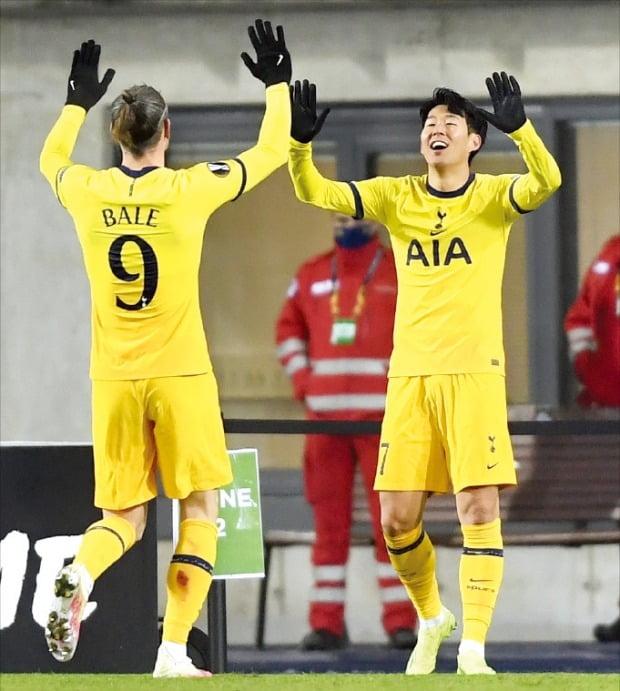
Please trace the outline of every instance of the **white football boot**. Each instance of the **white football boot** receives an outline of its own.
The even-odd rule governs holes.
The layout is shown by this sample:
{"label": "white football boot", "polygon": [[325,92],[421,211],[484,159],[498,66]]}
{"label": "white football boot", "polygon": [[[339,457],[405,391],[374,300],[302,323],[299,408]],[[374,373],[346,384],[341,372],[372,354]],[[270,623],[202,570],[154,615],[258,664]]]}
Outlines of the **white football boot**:
{"label": "white football boot", "polygon": [[53,657],[58,661],[63,662],[71,660],[75,653],[79,639],[80,627],[85,607],[92,588],[92,580],[82,565],[67,565],[59,572],[54,583],[54,600],[52,604],[45,629],[45,635],[48,648]]}

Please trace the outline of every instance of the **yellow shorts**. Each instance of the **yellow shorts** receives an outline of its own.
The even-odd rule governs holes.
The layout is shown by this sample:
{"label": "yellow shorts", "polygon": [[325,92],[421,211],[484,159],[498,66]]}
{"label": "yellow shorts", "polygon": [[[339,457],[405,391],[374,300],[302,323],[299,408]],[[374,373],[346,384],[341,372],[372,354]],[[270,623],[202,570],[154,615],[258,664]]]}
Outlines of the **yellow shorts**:
{"label": "yellow shorts", "polygon": [[454,374],[425,376],[389,378],[385,413],[382,425],[381,442],[374,486],[376,490],[424,490],[434,492],[458,492],[466,487],[495,485],[503,487],[517,484],[511,441],[508,430],[505,380],[503,376],[492,374]]}
{"label": "yellow shorts", "polygon": [[93,381],[92,403],[95,482],[95,506],[116,511],[147,502],[158,494],[156,474],[158,469],[165,496],[180,499],[187,497],[191,492],[213,489],[229,484],[233,478],[226,445],[215,377],[212,372],[198,375],[125,381]]}

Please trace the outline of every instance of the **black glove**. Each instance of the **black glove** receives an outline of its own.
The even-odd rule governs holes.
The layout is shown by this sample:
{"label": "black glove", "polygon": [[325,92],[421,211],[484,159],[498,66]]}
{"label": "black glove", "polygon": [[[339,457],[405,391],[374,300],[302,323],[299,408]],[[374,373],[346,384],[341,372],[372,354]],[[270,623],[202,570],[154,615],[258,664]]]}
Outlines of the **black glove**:
{"label": "black glove", "polygon": [[486,84],[494,111],[494,115],[482,109],[478,109],[479,113],[490,123],[503,132],[510,133],[520,128],[527,121],[521,97],[521,91],[518,83],[512,75],[508,76],[506,72],[494,72],[491,78],[486,78]]}
{"label": "black glove", "polygon": [[317,118],[316,109],[316,85],[304,79],[302,84],[298,79],[290,88],[291,100],[291,134],[292,138],[301,143],[308,143],[319,133],[330,110],[329,108],[324,109]]}
{"label": "black glove", "polygon": [[101,46],[90,40],[81,44],[81,49],[74,51],[72,66],[68,81],[68,90],[66,104],[81,106],[87,111],[102,98],[114,76],[115,70],[108,68],[100,83],[98,77],[98,70]]}
{"label": "black glove", "polygon": [[273,33],[271,22],[257,19],[254,26],[248,27],[249,38],[258,56],[255,63],[246,51],[241,54],[241,58],[252,74],[267,86],[282,82],[290,83],[292,73],[291,58],[285,44],[283,26],[276,26],[277,39]]}

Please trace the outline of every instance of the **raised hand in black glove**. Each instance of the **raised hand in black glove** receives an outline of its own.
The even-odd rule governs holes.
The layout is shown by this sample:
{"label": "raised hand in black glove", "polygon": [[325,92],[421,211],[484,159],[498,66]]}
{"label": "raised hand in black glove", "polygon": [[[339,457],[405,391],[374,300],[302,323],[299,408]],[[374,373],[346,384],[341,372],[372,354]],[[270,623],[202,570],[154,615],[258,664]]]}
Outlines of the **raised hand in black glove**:
{"label": "raised hand in black glove", "polygon": [[479,113],[490,123],[503,132],[510,133],[520,128],[527,121],[521,97],[521,91],[518,83],[512,75],[508,76],[506,72],[493,72],[492,77],[486,78],[486,84],[494,111],[494,114],[482,109],[478,109]]}
{"label": "raised hand in black glove", "polygon": [[115,70],[108,68],[100,83],[98,77],[98,70],[101,46],[90,40],[81,44],[80,50],[75,50],[68,82],[66,105],[77,105],[82,107],[87,111],[102,98],[114,76]]}
{"label": "raised hand in black glove", "polygon": [[301,143],[308,143],[319,133],[330,110],[329,108],[324,109],[317,118],[316,103],[316,85],[304,79],[303,83],[298,80],[290,87],[291,101],[291,134],[292,138]]}
{"label": "raised hand in black glove", "polygon": [[278,25],[276,29],[276,37],[274,37],[273,30],[270,22],[257,19],[254,26],[248,27],[249,38],[258,56],[255,63],[246,51],[241,54],[241,58],[252,74],[267,86],[282,82],[290,83],[292,73],[291,58],[285,44],[283,27]]}

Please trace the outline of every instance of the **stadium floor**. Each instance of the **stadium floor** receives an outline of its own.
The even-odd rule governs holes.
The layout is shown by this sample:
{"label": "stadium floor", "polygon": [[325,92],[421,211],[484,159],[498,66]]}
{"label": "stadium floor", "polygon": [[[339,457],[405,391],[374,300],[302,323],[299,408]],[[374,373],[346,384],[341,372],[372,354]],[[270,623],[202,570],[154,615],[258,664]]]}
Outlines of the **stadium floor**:
{"label": "stadium floor", "polygon": [[[393,650],[379,645],[352,645],[345,650],[324,652],[309,652],[286,646],[268,646],[261,650],[252,647],[229,646],[227,657],[227,668],[229,672],[252,673],[320,673],[329,672],[352,673],[394,673],[403,671],[408,657],[408,651]],[[583,673],[620,673],[620,643],[572,642],[553,643],[520,642],[516,643],[490,643],[486,645],[487,660],[498,672],[515,673],[564,672]],[[457,644],[447,643],[442,646],[438,658],[437,672],[454,673]]]}

